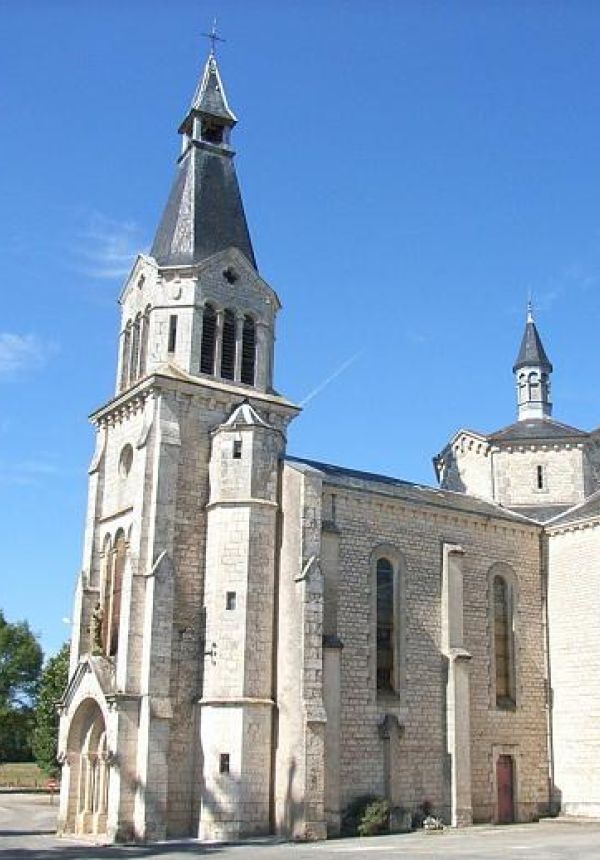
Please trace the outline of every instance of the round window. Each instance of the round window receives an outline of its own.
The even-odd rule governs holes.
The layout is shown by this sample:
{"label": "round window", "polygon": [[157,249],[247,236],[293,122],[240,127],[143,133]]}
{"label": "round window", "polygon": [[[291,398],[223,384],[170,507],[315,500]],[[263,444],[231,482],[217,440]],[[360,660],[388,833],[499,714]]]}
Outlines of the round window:
{"label": "round window", "polygon": [[133,449],[131,445],[127,443],[121,451],[119,459],[119,472],[122,477],[127,477],[131,469],[133,458]]}

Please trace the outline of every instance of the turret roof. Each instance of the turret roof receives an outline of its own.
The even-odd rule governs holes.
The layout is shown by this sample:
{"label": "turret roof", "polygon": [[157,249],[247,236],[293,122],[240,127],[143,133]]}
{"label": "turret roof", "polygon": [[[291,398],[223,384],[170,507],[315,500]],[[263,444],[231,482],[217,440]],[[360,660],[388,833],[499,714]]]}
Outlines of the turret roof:
{"label": "turret roof", "polygon": [[552,373],[552,365],[548,359],[534,321],[530,303],[528,310],[526,325],[519,351],[513,370],[515,372],[525,366],[538,366]]}
{"label": "turret roof", "polygon": [[176,176],[150,251],[152,257],[162,266],[174,266],[198,263],[221,251],[234,247],[241,251],[256,270],[256,263],[233,160],[233,151],[225,141],[216,143],[203,139],[197,131],[194,116],[206,114],[221,120],[218,125],[231,127],[237,120],[228,105],[214,55],[210,54],[204,72],[189,113],[179,129],[187,138],[187,147],[180,158]]}

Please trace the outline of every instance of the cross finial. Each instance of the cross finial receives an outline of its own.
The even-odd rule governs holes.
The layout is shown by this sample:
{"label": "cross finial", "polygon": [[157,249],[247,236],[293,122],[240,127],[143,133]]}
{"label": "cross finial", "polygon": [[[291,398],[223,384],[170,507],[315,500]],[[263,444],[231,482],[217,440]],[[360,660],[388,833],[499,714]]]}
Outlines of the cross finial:
{"label": "cross finial", "polygon": [[527,322],[530,323],[534,321],[533,312],[534,307],[533,306],[533,298],[532,291],[530,290],[528,291],[527,314]]}
{"label": "cross finial", "polygon": [[211,42],[210,55],[215,57],[215,48],[217,42],[224,42],[226,40],[217,35],[217,20],[216,16],[213,20],[212,28],[210,33],[201,33]]}

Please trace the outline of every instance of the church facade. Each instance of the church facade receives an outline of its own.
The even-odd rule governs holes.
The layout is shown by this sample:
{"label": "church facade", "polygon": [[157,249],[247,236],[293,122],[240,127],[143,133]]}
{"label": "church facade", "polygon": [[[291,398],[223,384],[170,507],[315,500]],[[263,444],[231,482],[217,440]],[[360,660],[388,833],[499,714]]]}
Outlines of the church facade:
{"label": "church facade", "polygon": [[529,821],[554,811],[600,815],[600,682],[596,668],[600,641],[594,610],[600,582],[600,432],[583,432],[551,418],[550,364],[530,311],[515,367],[519,420],[493,435],[461,429],[434,460],[438,488],[287,456],[285,430],[300,410],[273,388],[275,325],[280,299],[258,272],[234,166],[230,137],[235,120],[212,52],[189,110],[179,129],[183,144],[171,193],[149,254],[140,254],[120,296],[122,315],[115,396],[93,414],[97,444],[89,471],[89,493],[82,569],[77,583],[69,683],[60,704],[59,758],[63,770],[58,828],[64,833],[103,833],[112,841],[186,836],[224,840],[268,832],[312,840],[339,833],[344,809],[359,796],[378,795],[409,812],[426,806],[455,826],[484,821]]}

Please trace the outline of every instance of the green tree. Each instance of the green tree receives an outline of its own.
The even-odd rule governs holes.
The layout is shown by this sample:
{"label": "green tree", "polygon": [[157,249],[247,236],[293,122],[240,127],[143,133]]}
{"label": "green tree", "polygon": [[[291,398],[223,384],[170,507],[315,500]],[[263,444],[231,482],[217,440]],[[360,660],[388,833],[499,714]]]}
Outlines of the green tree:
{"label": "green tree", "polygon": [[59,716],[56,709],[56,704],[60,699],[67,685],[70,647],[68,641],[62,647],[57,654],[50,658],[45,666],[40,679],[35,714],[35,722],[32,739],[33,754],[39,767],[50,776],[57,776],[59,769],[56,759],[57,751]]}
{"label": "green tree", "polygon": [[34,701],[43,658],[42,650],[39,643],[26,622],[9,623],[0,609],[0,762],[27,760],[32,756],[29,741]]}

